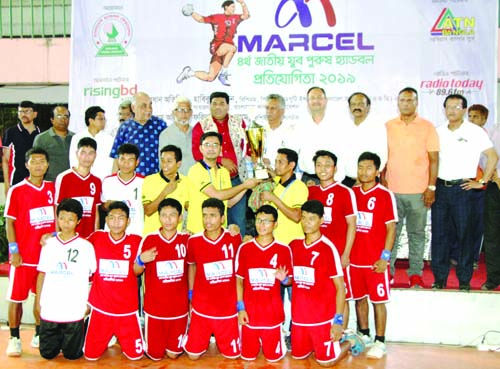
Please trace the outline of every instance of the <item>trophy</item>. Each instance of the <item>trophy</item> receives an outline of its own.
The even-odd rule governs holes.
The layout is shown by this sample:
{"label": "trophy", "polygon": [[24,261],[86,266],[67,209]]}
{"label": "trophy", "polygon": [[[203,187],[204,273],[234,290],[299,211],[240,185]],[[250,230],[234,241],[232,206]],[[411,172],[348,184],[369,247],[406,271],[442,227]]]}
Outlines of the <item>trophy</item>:
{"label": "trophy", "polygon": [[263,162],[264,145],[264,141],[265,129],[254,121],[252,122],[246,131],[246,135],[251,149],[252,155],[258,159],[255,165],[253,170],[255,178],[260,179],[268,179],[269,177],[267,170]]}

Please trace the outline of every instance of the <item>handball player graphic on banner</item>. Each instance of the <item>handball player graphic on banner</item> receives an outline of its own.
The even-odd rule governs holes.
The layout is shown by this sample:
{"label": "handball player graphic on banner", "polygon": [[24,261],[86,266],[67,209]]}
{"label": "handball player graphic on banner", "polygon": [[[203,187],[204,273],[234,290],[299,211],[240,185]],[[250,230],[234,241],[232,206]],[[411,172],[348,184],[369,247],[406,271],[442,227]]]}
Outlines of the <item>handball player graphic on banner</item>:
{"label": "handball player graphic on banner", "polygon": [[[154,114],[169,121],[175,96],[183,95],[192,99],[193,123],[208,114],[208,97],[212,91],[226,91],[231,97],[231,113],[255,117],[257,122],[265,120],[265,97],[271,93],[281,94],[286,100],[286,120],[297,122],[307,113],[306,91],[313,86],[325,88],[329,107],[339,121],[350,119],[346,98],[355,91],[364,91],[371,99],[371,115],[384,122],[397,115],[397,92],[409,85],[419,91],[419,113],[438,125],[445,121],[442,105],[445,96],[451,93],[461,93],[472,103],[480,103],[490,108],[489,127],[494,123],[496,115],[496,57],[498,4],[496,0],[483,0],[479,8],[474,1],[400,0],[369,1],[363,0],[239,0],[233,1],[211,0],[146,0],[141,2],[129,0],[74,0],[72,19],[72,48],[69,103],[72,116],[70,129],[76,132],[84,128],[84,110],[91,105],[101,105],[109,117],[113,117],[120,103],[140,91],[147,92],[152,98]],[[117,119],[108,118],[107,131],[117,127]]]}

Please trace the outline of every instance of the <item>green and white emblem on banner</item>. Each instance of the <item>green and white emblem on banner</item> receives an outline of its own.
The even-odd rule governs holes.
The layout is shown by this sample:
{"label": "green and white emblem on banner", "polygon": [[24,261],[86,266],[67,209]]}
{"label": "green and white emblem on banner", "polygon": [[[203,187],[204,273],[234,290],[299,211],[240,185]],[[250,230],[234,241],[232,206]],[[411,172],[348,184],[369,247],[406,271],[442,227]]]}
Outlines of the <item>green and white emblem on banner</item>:
{"label": "green and white emblem on banner", "polygon": [[126,49],[130,43],[132,36],[132,29],[130,21],[123,15],[119,13],[107,13],[99,18],[94,25],[92,32],[92,36],[95,46],[98,48],[97,57],[115,57],[128,56]]}

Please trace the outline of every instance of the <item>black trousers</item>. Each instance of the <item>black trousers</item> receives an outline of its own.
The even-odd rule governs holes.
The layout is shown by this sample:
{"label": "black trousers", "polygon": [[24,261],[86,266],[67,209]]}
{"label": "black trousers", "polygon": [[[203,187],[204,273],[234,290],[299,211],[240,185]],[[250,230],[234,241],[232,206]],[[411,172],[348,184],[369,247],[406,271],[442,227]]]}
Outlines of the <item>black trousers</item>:
{"label": "black trousers", "polygon": [[84,341],[84,322],[83,320],[75,322],[63,323],[52,322],[41,319],[39,339],[40,340],[40,344],[39,348],[41,356],[46,359],[53,359],[62,351],[63,355],[66,359],[73,360],[80,358],[83,354],[82,350]]}
{"label": "black trousers", "polygon": [[500,190],[498,186],[495,182],[488,182],[485,192],[484,205],[484,237],[483,246],[485,254],[485,259],[487,275],[487,280],[496,285],[500,285]]}

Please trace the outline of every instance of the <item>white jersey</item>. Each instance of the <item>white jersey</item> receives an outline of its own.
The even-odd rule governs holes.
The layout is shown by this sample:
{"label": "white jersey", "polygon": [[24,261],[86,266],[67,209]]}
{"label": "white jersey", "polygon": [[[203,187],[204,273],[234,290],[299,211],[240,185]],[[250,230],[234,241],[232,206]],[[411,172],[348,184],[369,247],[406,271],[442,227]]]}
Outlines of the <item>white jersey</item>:
{"label": "white jersey", "polygon": [[40,300],[41,310],[41,318],[48,321],[57,322],[74,322],[83,319],[87,306],[89,283],[89,276],[96,271],[96,259],[94,249],[90,242],[76,235],[66,242],[57,237],[50,238],[42,249],[37,270],[45,274]]}
{"label": "white jersey", "polygon": [[[142,235],[144,226],[144,212],[142,202],[142,188],[144,177],[137,172],[134,177],[127,182],[122,180],[117,173],[105,178],[102,184],[102,198],[103,202],[109,201],[123,201],[130,207],[130,223],[127,229],[127,233],[132,234]],[[106,225],[106,230],[109,230]]]}

